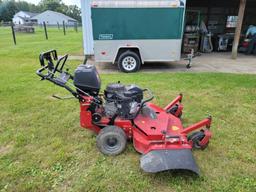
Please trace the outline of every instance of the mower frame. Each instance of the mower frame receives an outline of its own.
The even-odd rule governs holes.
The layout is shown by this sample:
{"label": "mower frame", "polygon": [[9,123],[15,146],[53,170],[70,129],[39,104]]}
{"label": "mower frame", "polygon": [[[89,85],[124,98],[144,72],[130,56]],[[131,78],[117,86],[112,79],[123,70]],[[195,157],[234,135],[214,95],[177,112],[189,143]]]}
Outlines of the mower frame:
{"label": "mower frame", "polygon": [[[37,70],[37,74],[44,80],[48,80],[53,83],[68,90],[75,98],[79,100],[80,106],[80,123],[81,127],[88,129],[98,134],[107,127],[112,126],[122,129],[128,140],[132,140],[135,150],[143,155],[141,159],[141,166],[144,171],[149,172],[156,172],[174,168],[181,169],[188,169],[198,174],[199,172],[191,152],[191,148],[196,148],[205,149],[208,145],[209,141],[212,136],[210,129],[212,120],[211,116],[187,127],[183,127],[181,117],[183,111],[183,107],[182,103],[183,95],[180,94],[166,106],[162,108],[150,102],[154,97],[152,93],[149,89],[144,89],[144,91],[148,91],[149,97],[143,100],[139,105],[137,113],[130,119],[126,119],[116,116],[110,118],[106,116],[98,116],[100,108],[99,108],[103,103],[103,98],[99,96],[91,96],[68,81],[75,79],[66,69],[64,72],[64,66],[68,56],[67,54],[58,59],[56,50],[51,50],[41,54],[39,58],[41,66],[41,68]],[[144,115],[142,109],[143,107],[147,107],[157,116],[153,118],[149,115]],[[189,164],[181,163],[185,159]],[[97,123],[94,118],[94,117],[95,113],[97,116]],[[169,157],[172,162],[167,162]],[[55,66],[53,61],[57,61]],[[194,138],[190,136],[194,134]],[[158,162],[164,162],[162,164]]]}

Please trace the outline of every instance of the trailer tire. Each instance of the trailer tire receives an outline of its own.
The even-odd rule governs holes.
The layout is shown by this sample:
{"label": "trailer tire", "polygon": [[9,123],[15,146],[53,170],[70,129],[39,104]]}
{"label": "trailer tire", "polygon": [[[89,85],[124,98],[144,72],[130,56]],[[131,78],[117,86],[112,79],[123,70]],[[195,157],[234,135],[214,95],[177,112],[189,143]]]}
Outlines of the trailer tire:
{"label": "trailer tire", "polygon": [[118,63],[119,70],[126,73],[130,73],[135,72],[139,70],[141,66],[141,60],[138,54],[132,51],[128,50],[124,52],[118,57],[117,63]]}
{"label": "trailer tire", "polygon": [[98,148],[103,154],[112,156],[117,155],[121,153],[125,150],[127,142],[127,137],[124,131],[120,128],[116,126],[107,126],[101,130],[97,136],[96,140],[97,142],[97,146]]}

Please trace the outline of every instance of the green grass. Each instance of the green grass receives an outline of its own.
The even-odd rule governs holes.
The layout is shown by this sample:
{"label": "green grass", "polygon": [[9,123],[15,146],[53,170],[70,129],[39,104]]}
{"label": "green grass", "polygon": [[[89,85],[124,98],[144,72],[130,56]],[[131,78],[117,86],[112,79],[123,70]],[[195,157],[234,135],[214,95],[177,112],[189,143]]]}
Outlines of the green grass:
{"label": "green grass", "polygon": [[[120,80],[124,83],[135,83],[143,87],[150,87],[156,96],[154,102],[163,106],[181,92],[184,94],[184,124],[188,125],[205,117],[210,113],[213,117],[213,137],[209,146],[205,151],[194,151],[194,155],[201,170],[201,176],[197,177],[190,174],[176,172],[155,174],[147,174],[142,172],[139,167],[139,160],[140,156],[133,148],[131,142],[123,154],[116,157],[108,157],[101,154],[97,149],[95,143],[95,135],[90,132],[79,127],[79,103],[74,100],[60,101],[54,99],[50,96],[54,93],[65,95],[65,91],[47,82],[41,81],[35,74],[35,70],[39,67],[38,60],[38,55],[41,51],[53,48],[59,49],[60,53],[82,54],[82,42],[81,31],[77,34],[70,29],[65,36],[56,29],[49,29],[49,41],[44,40],[42,29],[37,29],[36,34],[17,34],[17,46],[13,46],[10,30],[6,28],[0,28],[0,191],[164,191],[256,191],[256,185],[256,98],[256,76],[212,73],[147,73],[125,74],[121,73],[111,74],[101,74],[104,88],[107,83]],[[70,66],[74,69],[78,62],[72,62]]]}

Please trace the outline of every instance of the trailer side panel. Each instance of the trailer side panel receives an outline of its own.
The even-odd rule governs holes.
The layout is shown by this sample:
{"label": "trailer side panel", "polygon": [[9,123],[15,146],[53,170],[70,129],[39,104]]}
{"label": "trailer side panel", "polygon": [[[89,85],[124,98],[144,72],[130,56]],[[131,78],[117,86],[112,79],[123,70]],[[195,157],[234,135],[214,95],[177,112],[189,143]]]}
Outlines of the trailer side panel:
{"label": "trailer side panel", "polygon": [[92,12],[93,32],[94,40],[119,40],[142,39],[181,39],[184,8],[182,6],[177,8],[93,8]]}

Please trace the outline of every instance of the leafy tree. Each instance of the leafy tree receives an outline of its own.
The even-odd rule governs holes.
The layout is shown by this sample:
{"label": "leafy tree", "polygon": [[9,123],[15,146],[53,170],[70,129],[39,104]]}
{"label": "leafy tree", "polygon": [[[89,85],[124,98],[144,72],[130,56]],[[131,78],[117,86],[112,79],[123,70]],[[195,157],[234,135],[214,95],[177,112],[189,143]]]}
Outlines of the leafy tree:
{"label": "leafy tree", "polygon": [[42,11],[41,7],[34,4],[29,3],[29,11],[32,12],[38,12],[36,13],[42,12]]}
{"label": "leafy tree", "polygon": [[24,1],[19,1],[15,2],[15,3],[18,10],[26,11],[30,11],[30,8],[29,3],[28,3]]}
{"label": "leafy tree", "polygon": [[14,0],[9,0],[11,1],[3,1],[0,5],[0,21],[11,21],[13,17],[13,16],[18,10],[17,8]]}
{"label": "leafy tree", "polygon": [[67,15],[79,21],[81,21],[81,12],[80,8],[75,5],[66,6],[61,0],[41,0],[39,4],[39,5],[32,4],[24,1],[25,0],[20,0],[15,2],[15,0],[0,0],[0,21],[11,21],[15,13],[19,11],[40,12],[42,12],[46,10],[50,10],[62,13]]}
{"label": "leafy tree", "polygon": [[42,11],[49,10],[55,11],[59,11],[61,10],[61,6],[62,2],[61,0],[41,0],[39,4],[40,8],[41,6]]}
{"label": "leafy tree", "polygon": [[65,14],[79,21],[80,23],[81,21],[81,11],[79,7],[75,5],[72,5],[68,6],[68,8],[67,12],[65,12]]}
{"label": "leafy tree", "polygon": [[62,13],[67,15],[79,21],[81,21],[81,11],[79,7],[75,5],[72,5],[68,6],[64,4],[61,0],[41,0],[39,4],[40,8],[41,6],[42,11],[49,10],[50,10]]}

